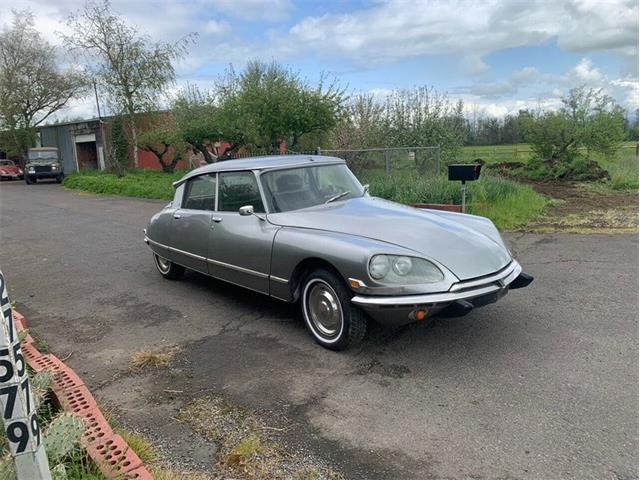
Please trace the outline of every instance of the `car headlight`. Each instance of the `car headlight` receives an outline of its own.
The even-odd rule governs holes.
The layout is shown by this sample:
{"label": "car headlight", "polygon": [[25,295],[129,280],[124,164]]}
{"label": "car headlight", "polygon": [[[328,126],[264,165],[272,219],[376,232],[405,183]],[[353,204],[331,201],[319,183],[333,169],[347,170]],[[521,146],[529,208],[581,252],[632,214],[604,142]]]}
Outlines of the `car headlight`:
{"label": "car headlight", "polygon": [[34,167],[29,167],[29,173],[35,173],[35,171]]}
{"label": "car headlight", "polygon": [[369,273],[372,278],[383,283],[402,284],[412,284],[435,283],[442,281],[444,278],[444,274],[437,266],[425,259],[416,257],[388,255],[374,255],[369,262]]}
{"label": "car headlight", "polygon": [[53,164],[52,166],[52,170],[57,170],[59,166],[57,164]]}
{"label": "car headlight", "polygon": [[385,255],[375,255],[371,260],[369,266],[369,272],[372,278],[378,280],[383,278],[389,273],[391,266],[389,256]]}

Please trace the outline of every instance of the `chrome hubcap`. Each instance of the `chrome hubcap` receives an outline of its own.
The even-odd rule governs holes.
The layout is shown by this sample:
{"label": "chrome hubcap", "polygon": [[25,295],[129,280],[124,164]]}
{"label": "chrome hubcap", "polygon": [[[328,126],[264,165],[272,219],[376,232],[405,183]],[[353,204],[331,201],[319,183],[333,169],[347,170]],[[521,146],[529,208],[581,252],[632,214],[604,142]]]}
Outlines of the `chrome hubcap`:
{"label": "chrome hubcap", "polygon": [[155,255],[156,263],[157,261],[158,266],[162,272],[167,272],[170,268],[171,262],[168,260],[161,257],[157,255]]}
{"label": "chrome hubcap", "polygon": [[335,292],[328,284],[317,280],[308,290],[307,301],[307,313],[315,329],[324,336],[329,337],[335,336],[340,332],[342,325],[342,310],[339,301]]}

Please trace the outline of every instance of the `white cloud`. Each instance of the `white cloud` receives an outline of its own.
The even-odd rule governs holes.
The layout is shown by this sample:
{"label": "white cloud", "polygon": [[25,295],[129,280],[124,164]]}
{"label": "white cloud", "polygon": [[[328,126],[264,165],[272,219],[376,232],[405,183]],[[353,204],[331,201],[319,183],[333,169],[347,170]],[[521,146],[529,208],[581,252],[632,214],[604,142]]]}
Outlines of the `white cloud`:
{"label": "white cloud", "polygon": [[486,83],[479,83],[472,86],[469,90],[473,95],[488,96],[497,96],[512,95],[518,92],[519,87],[530,83],[539,77],[539,71],[534,67],[529,66],[513,73],[507,81]]}
{"label": "white cloud", "polygon": [[[528,2],[466,1],[389,0],[376,2],[354,12],[306,17],[290,28],[290,34],[300,46],[326,53],[338,53],[361,63],[383,63],[422,55],[463,54],[478,65],[478,59],[488,53],[496,50],[527,45],[537,45],[545,41],[556,38],[560,47],[572,51],[609,51],[628,56],[638,55],[638,5],[636,0],[610,0],[606,2],[586,0],[556,1],[533,0]],[[471,72],[483,70],[471,68]]]}
{"label": "white cloud", "polygon": [[567,77],[568,82],[573,83],[582,83],[592,85],[601,83],[605,78],[605,76],[601,70],[593,66],[593,62],[587,58],[583,58],[575,67],[568,72]]}
{"label": "white cloud", "polygon": [[[591,59],[584,57],[576,65],[570,68],[563,75],[541,74],[535,67],[527,67],[513,73],[507,81],[487,83],[479,83],[464,89],[468,99],[476,104],[493,105],[489,110],[495,112],[502,111],[512,113],[525,105],[531,106],[533,101],[537,108],[556,108],[560,103],[560,98],[568,93],[569,89],[583,85],[592,88],[601,88],[606,93],[615,99],[617,103],[629,110],[637,108],[639,100],[639,85],[637,79],[627,78],[611,78],[600,69],[595,67]],[[521,90],[528,92],[529,100],[517,100],[513,98],[516,94],[522,98]],[[532,99],[532,90],[537,92]]]}
{"label": "white cloud", "polygon": [[231,31],[231,27],[229,23],[224,21],[209,20],[205,25],[203,30],[207,33],[214,35],[220,35],[225,34]]}

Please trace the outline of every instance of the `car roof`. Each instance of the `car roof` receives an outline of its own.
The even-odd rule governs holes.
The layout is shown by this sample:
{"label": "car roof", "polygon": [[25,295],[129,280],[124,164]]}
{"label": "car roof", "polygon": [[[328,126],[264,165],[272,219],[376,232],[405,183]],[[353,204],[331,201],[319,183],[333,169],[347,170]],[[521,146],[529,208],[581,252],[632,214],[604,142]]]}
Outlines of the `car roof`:
{"label": "car roof", "polygon": [[198,168],[188,173],[181,179],[173,184],[175,188],[190,178],[203,174],[230,171],[255,170],[264,170],[303,166],[345,163],[345,160],[335,157],[316,155],[278,155],[272,156],[253,157],[242,159],[221,161]]}

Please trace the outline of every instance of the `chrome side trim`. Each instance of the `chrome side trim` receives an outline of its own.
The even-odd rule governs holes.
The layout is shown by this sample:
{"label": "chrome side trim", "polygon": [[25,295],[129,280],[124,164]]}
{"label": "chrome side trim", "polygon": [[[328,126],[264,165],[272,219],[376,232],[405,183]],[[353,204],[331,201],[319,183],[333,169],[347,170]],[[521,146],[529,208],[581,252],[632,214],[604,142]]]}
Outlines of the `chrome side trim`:
{"label": "chrome side trim", "polygon": [[272,275],[270,275],[269,278],[274,281],[285,284],[289,284],[289,280],[285,279]]}
{"label": "chrome side trim", "polygon": [[174,248],[175,247],[165,247],[167,248],[171,251],[177,253],[193,258],[200,261],[207,261],[206,257],[200,256],[189,252]]}
{"label": "chrome side trim", "polygon": [[450,288],[449,292],[454,292],[478,286],[487,285],[506,278],[515,270],[520,266],[517,261],[513,260],[509,265],[497,273],[493,275],[475,280],[463,281],[455,284]]}
{"label": "chrome side trim", "polygon": [[430,304],[449,303],[458,300],[473,298],[496,292],[505,288],[518,277],[522,271],[522,267],[518,263],[514,261],[515,265],[513,269],[509,268],[509,273],[502,272],[492,283],[487,285],[487,279],[483,279],[482,286],[475,288],[472,287],[463,291],[452,291],[440,293],[418,295],[396,296],[382,296],[378,297],[368,296],[354,296],[351,301],[355,304],[366,307],[379,307],[408,306]]}
{"label": "chrome side trim", "polygon": [[169,251],[178,253],[201,261],[205,261],[206,259],[205,257],[197,255],[172,247],[162,244],[151,239],[145,235],[144,240],[146,244],[152,244],[161,248],[169,249]]}
{"label": "chrome side trim", "polygon": [[260,278],[267,278],[270,276],[267,274],[242,267],[207,258],[206,261],[211,264],[220,266],[234,270],[244,273],[250,274],[256,276]]}
{"label": "chrome side trim", "polygon": [[167,248],[170,248],[165,245],[155,241],[149,238],[145,235],[144,239],[145,243],[155,245],[159,247],[169,249]]}

